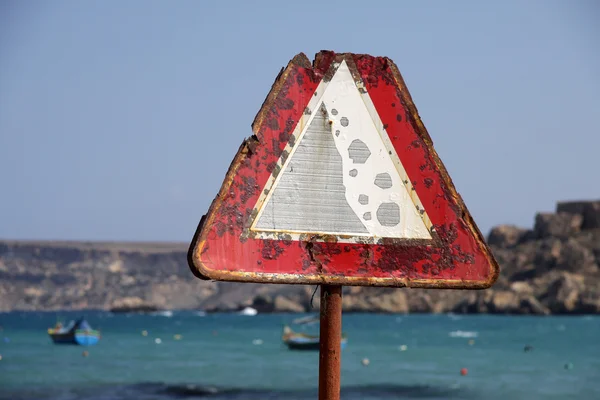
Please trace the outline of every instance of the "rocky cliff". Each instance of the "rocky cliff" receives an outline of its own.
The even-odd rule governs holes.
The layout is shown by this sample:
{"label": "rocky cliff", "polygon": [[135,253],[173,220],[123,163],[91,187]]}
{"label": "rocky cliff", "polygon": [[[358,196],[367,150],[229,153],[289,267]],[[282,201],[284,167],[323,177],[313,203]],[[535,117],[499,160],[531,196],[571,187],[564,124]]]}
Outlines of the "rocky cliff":
{"label": "rocky cliff", "polygon": [[[315,287],[224,283],[201,281],[191,275],[186,261],[187,243],[112,243],[0,241],[0,311],[22,310],[97,309],[130,310],[179,309],[203,309],[209,311],[233,311],[250,305],[262,312],[299,312],[319,309],[319,295],[315,295],[311,309],[311,297]],[[346,312],[428,312],[545,314],[556,313],[600,313],[600,201],[559,203],[555,213],[538,213],[532,230],[506,225],[495,227],[488,236],[488,241],[501,266],[500,278],[491,290],[480,291],[428,290],[346,287],[343,299]]]}

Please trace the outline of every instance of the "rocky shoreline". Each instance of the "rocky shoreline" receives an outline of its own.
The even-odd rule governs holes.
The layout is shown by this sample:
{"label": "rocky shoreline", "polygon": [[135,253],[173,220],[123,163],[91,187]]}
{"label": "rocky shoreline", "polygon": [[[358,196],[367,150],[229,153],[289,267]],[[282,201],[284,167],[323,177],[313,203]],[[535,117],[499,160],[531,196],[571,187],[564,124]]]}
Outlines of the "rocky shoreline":
{"label": "rocky shoreline", "polygon": [[[202,281],[194,277],[188,268],[186,256],[188,243],[118,243],[23,241],[0,240],[0,311],[25,310],[65,310],[102,309],[117,312],[147,312],[170,309],[191,309],[209,312],[232,312],[250,306],[261,312],[304,312],[319,310],[319,295],[310,300],[316,287],[248,284]],[[500,277],[492,288],[484,291],[434,290],[344,287],[343,305],[346,312],[413,313],[481,313],[504,314],[600,314],[600,200],[564,202],[558,203],[555,213],[537,213],[532,230],[504,224],[493,228],[486,238],[501,267]]]}

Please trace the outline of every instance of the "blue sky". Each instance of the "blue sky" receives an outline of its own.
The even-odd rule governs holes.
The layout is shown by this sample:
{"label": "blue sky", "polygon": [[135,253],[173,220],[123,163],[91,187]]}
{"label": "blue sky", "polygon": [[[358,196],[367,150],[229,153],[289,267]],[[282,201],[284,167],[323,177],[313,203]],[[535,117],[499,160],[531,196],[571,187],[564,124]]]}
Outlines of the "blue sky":
{"label": "blue sky", "polygon": [[599,3],[588,1],[402,1],[372,2],[334,1],[271,2],[133,1],[4,1],[0,3],[0,238],[40,239],[190,241],[200,218],[216,194],[237,148],[251,134],[250,125],[280,68],[299,51],[312,58],[320,49],[388,56],[398,65],[440,156],[480,228],[486,234],[492,226],[504,223],[531,226],[536,211],[552,211],[559,200],[599,198],[600,98]]}

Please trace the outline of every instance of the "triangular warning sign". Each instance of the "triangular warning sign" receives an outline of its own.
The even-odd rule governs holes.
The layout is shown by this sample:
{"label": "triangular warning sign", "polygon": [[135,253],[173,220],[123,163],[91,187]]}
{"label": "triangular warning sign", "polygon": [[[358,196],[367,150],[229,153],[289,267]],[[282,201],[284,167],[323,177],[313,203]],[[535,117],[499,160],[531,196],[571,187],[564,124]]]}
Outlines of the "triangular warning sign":
{"label": "triangular warning sign", "polygon": [[296,127],[297,139],[289,149],[285,160],[280,160],[282,173],[272,174],[263,193],[258,202],[257,215],[250,229],[261,233],[260,237],[268,238],[270,232],[286,232],[295,237],[303,233],[317,233],[342,236],[342,240],[362,240],[366,238],[381,238],[431,239],[429,220],[384,129],[383,125],[366,92],[361,94],[351,74],[344,60],[335,70],[332,80],[320,84],[305,111],[309,116],[305,125]]}
{"label": "triangular warning sign", "polygon": [[365,55],[320,52],[312,66],[303,54],[295,57],[280,74],[253,124],[254,136],[243,143],[230,168],[220,192],[200,223],[189,252],[189,261],[193,272],[202,279],[281,283],[324,283],[352,285],[458,288],[486,288],[494,282],[498,273],[497,264],[454,187],[435,151],[397,68],[390,59]]}

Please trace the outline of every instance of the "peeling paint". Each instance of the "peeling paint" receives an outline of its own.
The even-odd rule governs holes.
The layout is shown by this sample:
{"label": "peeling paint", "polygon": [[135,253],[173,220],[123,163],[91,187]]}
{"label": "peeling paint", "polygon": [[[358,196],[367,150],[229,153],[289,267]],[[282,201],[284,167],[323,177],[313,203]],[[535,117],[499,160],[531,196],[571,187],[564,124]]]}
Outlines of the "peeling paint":
{"label": "peeling paint", "polygon": [[[482,289],[491,286],[498,277],[498,266],[433,147],[432,143],[395,63],[386,58],[357,54],[337,54],[328,50],[317,54],[313,63],[303,54],[297,55],[279,74],[252,125],[253,136],[243,142],[230,166],[221,189],[200,223],[191,244],[188,258],[191,270],[198,278],[248,282],[277,283],[362,285],[375,286]],[[398,157],[402,160],[407,178],[402,181],[422,206],[417,211],[428,216],[432,240],[403,240],[375,237],[346,242],[347,238],[342,235],[301,234],[297,241],[288,233],[275,233],[266,239],[259,238],[248,228],[256,216],[255,204],[270,191],[265,185],[272,173],[278,175],[297,139],[293,132],[307,123],[307,106],[312,98],[321,96],[317,91],[320,82],[332,80],[336,68],[344,61],[349,64],[359,92],[371,99],[381,120],[387,123],[381,127]],[[348,123],[353,125],[352,115],[347,115]]]}

